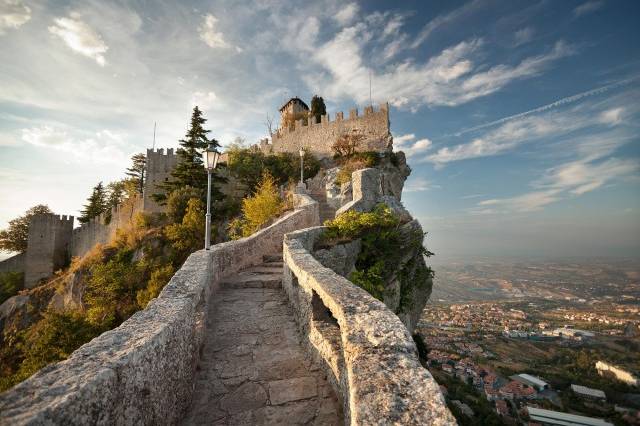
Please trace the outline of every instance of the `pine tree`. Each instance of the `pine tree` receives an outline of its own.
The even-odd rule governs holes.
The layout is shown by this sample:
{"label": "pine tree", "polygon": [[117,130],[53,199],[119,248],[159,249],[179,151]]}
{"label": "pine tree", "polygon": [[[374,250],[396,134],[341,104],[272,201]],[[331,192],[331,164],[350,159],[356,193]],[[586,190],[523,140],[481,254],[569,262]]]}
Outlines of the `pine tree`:
{"label": "pine tree", "polygon": [[106,220],[107,223],[110,223],[112,218],[111,213],[112,209],[122,203],[125,199],[126,191],[125,193],[126,180],[121,180],[119,181],[112,182],[107,185],[106,203],[104,211],[107,213]]}
{"label": "pine tree", "polygon": [[311,101],[311,108],[310,115],[316,117],[316,123],[320,122],[321,116],[326,114],[326,107],[323,98],[314,94]]}
{"label": "pine tree", "polygon": [[[163,193],[153,195],[153,198],[160,203],[165,203],[169,195],[174,191],[188,186],[200,191],[204,199],[207,186],[207,173],[203,164],[202,153],[212,142],[216,150],[221,146],[217,140],[208,138],[208,134],[211,130],[205,130],[203,126],[207,120],[203,117],[200,109],[196,106],[193,111],[191,119],[190,127],[185,136],[185,138],[179,141],[180,147],[178,150],[178,162],[171,174],[172,179],[161,186]],[[217,189],[215,183],[224,183],[227,179],[214,172],[212,178],[212,200],[219,200],[223,198],[223,194]]]}
{"label": "pine tree", "polygon": [[143,194],[146,162],[146,157],[144,153],[139,153],[132,156],[132,166],[126,169],[126,175],[128,176],[133,180],[137,182],[137,189],[140,194]]}
{"label": "pine tree", "polygon": [[107,195],[102,183],[101,181],[93,188],[91,196],[88,199],[88,204],[84,206],[84,210],[81,211],[81,216],[77,219],[81,223],[87,223],[91,219],[98,216],[102,213],[107,209]]}

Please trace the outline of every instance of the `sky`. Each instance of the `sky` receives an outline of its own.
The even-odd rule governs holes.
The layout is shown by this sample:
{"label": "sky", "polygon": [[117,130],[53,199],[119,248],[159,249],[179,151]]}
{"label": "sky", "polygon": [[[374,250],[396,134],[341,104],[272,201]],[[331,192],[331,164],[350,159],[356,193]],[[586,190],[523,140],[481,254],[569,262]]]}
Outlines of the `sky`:
{"label": "sky", "polygon": [[395,150],[403,150],[413,171],[405,186],[403,202],[428,232],[426,244],[438,256],[640,256],[640,48],[639,1],[576,0],[572,1],[311,1],[54,1],[0,0],[0,228],[35,204],[46,203],[57,213],[77,215],[95,183],[121,179],[132,155],[153,145],[153,124],[157,122],[156,147],[176,147],[187,126],[191,110],[196,104],[204,110],[211,134],[226,145],[239,136],[252,144],[267,135],[266,116],[275,117],[281,103],[293,95],[309,100],[314,93],[324,97],[329,114],[369,104],[369,82],[374,103],[388,102]]}

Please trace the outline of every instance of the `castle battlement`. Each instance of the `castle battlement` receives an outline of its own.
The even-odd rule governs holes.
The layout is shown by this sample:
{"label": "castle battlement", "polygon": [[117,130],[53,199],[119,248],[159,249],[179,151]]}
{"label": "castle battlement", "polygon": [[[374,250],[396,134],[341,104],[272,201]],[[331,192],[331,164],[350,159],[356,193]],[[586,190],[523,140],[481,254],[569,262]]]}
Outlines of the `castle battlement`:
{"label": "castle battlement", "polygon": [[177,155],[177,150],[174,154],[174,148],[167,148],[165,154],[165,149],[163,148],[158,148],[156,149],[147,149],[147,159],[151,156],[172,156]]}
{"label": "castle battlement", "polygon": [[360,145],[359,150],[364,151],[388,151],[391,147],[391,140],[388,102],[377,106],[366,106],[361,115],[356,107],[351,109],[346,120],[343,112],[336,112],[332,121],[329,114],[322,115],[318,123],[314,115],[307,119],[307,124],[301,119],[295,122],[293,128],[282,128],[271,134],[272,142],[260,141],[259,146],[263,152],[296,152],[301,148],[307,149],[317,156],[324,157],[332,155],[331,147],[340,136],[354,132],[361,134],[364,138]]}

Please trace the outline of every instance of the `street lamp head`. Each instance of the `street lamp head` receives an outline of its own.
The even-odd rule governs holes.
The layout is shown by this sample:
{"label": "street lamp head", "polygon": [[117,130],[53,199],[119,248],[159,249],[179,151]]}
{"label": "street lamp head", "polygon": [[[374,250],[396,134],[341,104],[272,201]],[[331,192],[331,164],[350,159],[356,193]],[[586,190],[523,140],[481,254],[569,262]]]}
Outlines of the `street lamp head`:
{"label": "street lamp head", "polygon": [[214,170],[217,166],[218,161],[221,154],[216,150],[213,142],[210,142],[209,146],[203,153],[203,159],[204,165],[207,170]]}
{"label": "street lamp head", "polygon": [[304,157],[305,153],[304,149],[302,148],[300,148],[299,153],[300,157]]}

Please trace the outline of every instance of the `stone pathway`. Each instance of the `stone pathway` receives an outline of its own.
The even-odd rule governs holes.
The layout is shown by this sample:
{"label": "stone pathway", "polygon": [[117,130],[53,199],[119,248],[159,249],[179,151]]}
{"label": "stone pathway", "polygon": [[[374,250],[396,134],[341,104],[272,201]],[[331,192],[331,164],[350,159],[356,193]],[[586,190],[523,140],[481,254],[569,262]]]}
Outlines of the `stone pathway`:
{"label": "stone pathway", "polygon": [[183,423],[187,425],[336,425],[343,424],[342,408],[324,374],[310,358],[302,345],[293,314],[281,285],[282,271],[282,260],[275,258],[263,264],[244,270],[222,284],[210,311],[202,357],[197,371],[193,401]]}

